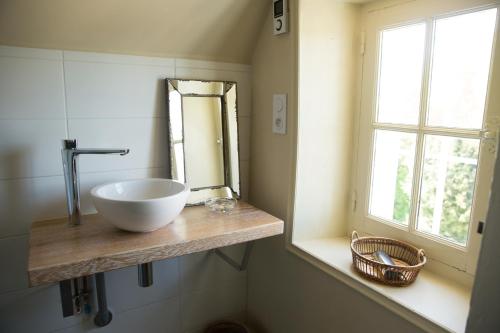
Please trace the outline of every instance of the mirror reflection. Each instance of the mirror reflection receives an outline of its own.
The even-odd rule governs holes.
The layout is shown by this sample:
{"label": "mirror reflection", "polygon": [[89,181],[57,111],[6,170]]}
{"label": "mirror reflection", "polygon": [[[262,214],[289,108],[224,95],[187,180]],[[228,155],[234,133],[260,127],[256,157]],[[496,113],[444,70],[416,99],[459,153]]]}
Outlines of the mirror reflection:
{"label": "mirror reflection", "polygon": [[240,185],[238,147],[237,98],[236,82],[219,81],[181,80],[167,79],[168,120],[169,126],[170,178],[187,183],[193,193],[187,202],[191,204],[200,204],[209,198],[219,196],[240,198]]}

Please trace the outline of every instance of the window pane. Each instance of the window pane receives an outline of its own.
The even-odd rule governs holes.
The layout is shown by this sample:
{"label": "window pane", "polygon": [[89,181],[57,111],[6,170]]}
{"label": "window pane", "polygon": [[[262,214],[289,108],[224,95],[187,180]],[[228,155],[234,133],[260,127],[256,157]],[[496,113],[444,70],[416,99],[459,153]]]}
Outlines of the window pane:
{"label": "window pane", "polygon": [[467,240],[475,182],[479,148],[479,139],[467,139],[443,136],[427,135],[425,139],[424,160],[417,230],[426,232],[441,236],[458,243],[465,245]]}
{"label": "window pane", "polygon": [[372,175],[369,213],[374,216],[397,223],[407,225],[409,220],[411,201],[413,170],[415,150],[416,135],[412,133],[399,132],[383,130],[375,130],[374,158],[372,170]]}
{"label": "window pane", "polygon": [[424,53],[425,39],[425,26],[423,23],[382,31],[381,36],[381,44],[378,95],[378,108],[377,121],[384,123],[418,124],[419,114],[422,78],[423,70]]}
{"label": "window pane", "polygon": [[434,126],[464,128],[481,128],[483,119],[492,46],[496,17],[496,9],[491,9],[437,20],[435,24],[435,36],[431,75],[428,125]]}

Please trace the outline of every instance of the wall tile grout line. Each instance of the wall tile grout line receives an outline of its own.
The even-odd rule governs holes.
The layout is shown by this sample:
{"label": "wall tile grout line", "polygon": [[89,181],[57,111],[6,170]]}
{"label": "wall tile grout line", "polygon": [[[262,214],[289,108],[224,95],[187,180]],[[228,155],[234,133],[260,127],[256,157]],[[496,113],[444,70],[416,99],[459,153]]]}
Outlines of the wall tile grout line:
{"label": "wall tile grout line", "polygon": [[5,240],[9,240],[19,238],[29,237],[30,232],[26,232],[26,233],[15,234],[4,236],[0,236],[0,242]]}
{"label": "wall tile grout line", "polygon": [[40,286],[29,288],[25,288],[16,290],[8,291],[4,291],[0,293],[0,297],[2,296],[6,296],[10,294],[13,294],[28,290],[31,292],[32,290],[33,292],[33,293],[53,287],[54,287],[58,284],[49,284],[47,285]]}
{"label": "wall tile grout line", "polygon": [[[128,312],[134,311],[142,308],[156,304],[161,304],[179,297],[180,296],[171,296],[169,297],[163,298],[159,300],[157,300],[147,303],[142,304],[136,307],[133,307],[126,309],[118,311],[112,311],[115,316],[119,314],[124,314]],[[56,329],[49,332],[50,333],[55,333],[65,331],[69,329],[81,326],[81,323],[77,323],[77,324],[69,326]]]}
{"label": "wall tile grout line", "polygon": [[166,69],[167,68],[173,68],[173,66],[171,65],[165,65],[149,64],[145,63],[123,62],[118,62],[120,61],[115,62],[109,61],[110,62],[105,61],[89,60],[73,60],[69,59],[71,60],[65,60],[66,62],[70,63],[83,63],[100,64],[113,65],[132,66],[145,67],[143,66],[149,67],[162,68]]}
{"label": "wall tile grout line", "polygon": [[25,290],[30,289],[30,287],[25,286],[27,287],[22,286],[24,287],[19,287],[17,288],[4,290],[1,292],[0,293],[0,297],[9,295],[10,294],[14,294],[19,293]]}
{"label": "wall tile grout line", "polygon": [[33,56],[32,57],[26,56],[16,56],[6,55],[0,54],[0,58],[7,58],[18,59],[31,60],[35,59],[38,60],[51,61],[56,62],[60,62],[61,60],[62,59],[57,59],[45,57],[41,57]]}
{"label": "wall tile grout line", "polygon": [[[93,52],[52,49],[41,49],[46,51],[60,52],[62,56],[58,59],[40,56],[19,56],[0,54],[0,57],[20,59],[34,59],[58,62],[62,61],[65,62],[77,62],[119,65],[144,66],[168,68],[194,70],[208,70],[229,72],[242,73],[249,73],[253,70],[250,64],[233,63],[229,63],[213,61],[207,61],[196,59],[189,59],[175,58],[148,56],[109,53],[97,53],[111,57],[118,57],[122,56],[127,57],[142,57],[151,59],[166,60],[172,61],[172,64],[154,64],[145,62],[121,61],[105,61],[76,59],[69,58],[68,60],[65,53],[72,52],[78,52],[84,54],[96,54]],[[201,66],[197,65],[191,66],[181,65],[177,65],[178,59],[196,62],[207,62],[212,64],[212,66]],[[248,68],[235,69],[231,66],[243,66]],[[15,48],[22,48],[24,47],[8,46]]]}
{"label": "wall tile grout line", "polygon": [[[143,66],[165,68],[170,68],[176,70],[178,69],[183,70],[207,70],[227,72],[240,73],[247,73],[251,72],[251,66],[243,64],[243,66],[249,66],[249,68],[243,68],[239,69],[231,68],[231,64],[227,65],[226,63],[213,62],[213,66],[177,66],[177,58],[172,59],[172,60],[173,65],[163,65],[147,63],[139,63],[122,61],[106,61],[74,59],[65,59],[64,62],[73,62],[103,64],[117,65],[134,66]],[[116,56],[116,54],[109,54],[109,56]],[[170,59],[172,58],[158,58],[161,59]],[[63,51],[63,54],[67,51]],[[176,75],[175,71],[173,75]],[[239,65],[235,63],[234,65]]]}
{"label": "wall tile grout line", "polygon": [[248,70],[244,69],[240,70],[230,69],[226,69],[222,66],[219,68],[215,66],[216,67],[186,67],[180,66],[182,67],[178,67],[178,69],[187,70],[208,70],[225,72],[242,73],[248,73],[252,70],[250,69]]}
{"label": "wall tile grout line", "polygon": [[69,139],[69,130],[68,109],[67,96],[66,75],[66,70],[65,65],[64,52],[62,52],[62,77],[63,89],[64,103],[65,119],[65,123],[66,139]]}
{"label": "wall tile grout line", "polygon": [[[199,66],[201,67],[183,66],[178,66],[180,67],[175,66],[163,65],[145,64],[129,62],[130,63],[124,62],[110,62],[90,60],[84,61],[86,60],[65,60],[65,62],[83,63],[104,64],[113,65],[136,66],[144,66],[164,68],[186,70],[207,70],[224,72],[239,73],[249,73],[252,69],[231,69],[222,64],[215,63],[213,67],[207,66],[208,67]],[[58,60],[50,59],[53,61],[60,61]],[[20,57],[11,57],[14,58],[22,58]],[[50,60],[46,59],[40,58],[43,60]],[[40,59],[39,57],[34,59]],[[27,59],[32,59],[31,57]]]}
{"label": "wall tile grout line", "polygon": [[49,121],[60,120],[64,120],[67,118],[65,117],[61,117],[47,118],[43,118],[23,117],[11,117],[5,118],[0,116],[0,121]]}
{"label": "wall tile grout line", "polygon": [[98,117],[100,116],[94,117],[77,117],[71,116],[67,118],[70,120],[131,120],[144,119],[148,120],[157,119],[165,119],[168,117],[164,116],[151,116],[149,117],[133,116],[123,117],[125,116],[115,117],[110,116],[102,117]]}
{"label": "wall tile grout line", "polygon": [[[167,166],[152,166],[150,167],[138,168],[116,169],[110,169],[95,171],[80,171],[79,174],[82,175],[82,174],[87,175],[107,173],[120,172],[134,171],[147,170],[158,170],[165,169]],[[61,173],[59,174],[53,174],[36,176],[26,177],[0,178],[0,182],[5,181],[28,180],[48,178],[54,178],[61,177],[64,175]],[[244,160],[240,160],[243,162]]]}

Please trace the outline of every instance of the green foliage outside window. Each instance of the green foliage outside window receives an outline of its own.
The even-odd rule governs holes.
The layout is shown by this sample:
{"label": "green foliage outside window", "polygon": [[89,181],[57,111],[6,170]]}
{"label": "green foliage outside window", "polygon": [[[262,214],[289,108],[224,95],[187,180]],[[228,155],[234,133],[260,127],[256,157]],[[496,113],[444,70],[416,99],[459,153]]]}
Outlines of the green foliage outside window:
{"label": "green foliage outside window", "polygon": [[403,162],[404,157],[401,157],[398,164],[396,184],[396,192],[394,206],[393,219],[399,222],[406,224],[409,219],[410,205],[410,199],[409,195],[405,192],[405,185],[408,180],[409,171],[407,166]]}
{"label": "green foliage outside window", "polygon": [[[442,203],[442,211],[439,231],[439,235],[464,245],[467,240],[471,212],[477,165],[478,151],[478,145],[476,140],[445,138],[452,142],[452,152],[449,152],[448,161],[446,167],[446,176],[444,184],[444,197]],[[422,187],[417,228],[422,231],[431,232],[436,203],[436,195],[438,179],[437,171],[442,155],[447,153],[442,151],[442,141],[434,139],[427,142],[426,151],[427,156],[424,160],[424,171],[422,175]],[[396,184],[396,192],[393,215],[394,221],[405,224],[409,219],[411,200],[409,195],[411,186],[411,176],[407,164],[405,156],[401,156],[398,163]]]}

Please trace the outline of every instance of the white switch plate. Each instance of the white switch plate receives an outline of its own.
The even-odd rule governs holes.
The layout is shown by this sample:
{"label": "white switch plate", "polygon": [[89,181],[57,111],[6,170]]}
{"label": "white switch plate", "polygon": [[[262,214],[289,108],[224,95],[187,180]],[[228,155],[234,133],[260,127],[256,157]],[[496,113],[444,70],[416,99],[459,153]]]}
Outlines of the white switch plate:
{"label": "white switch plate", "polygon": [[285,135],[286,133],[286,123],[287,101],[287,94],[274,94],[273,97],[273,133]]}

